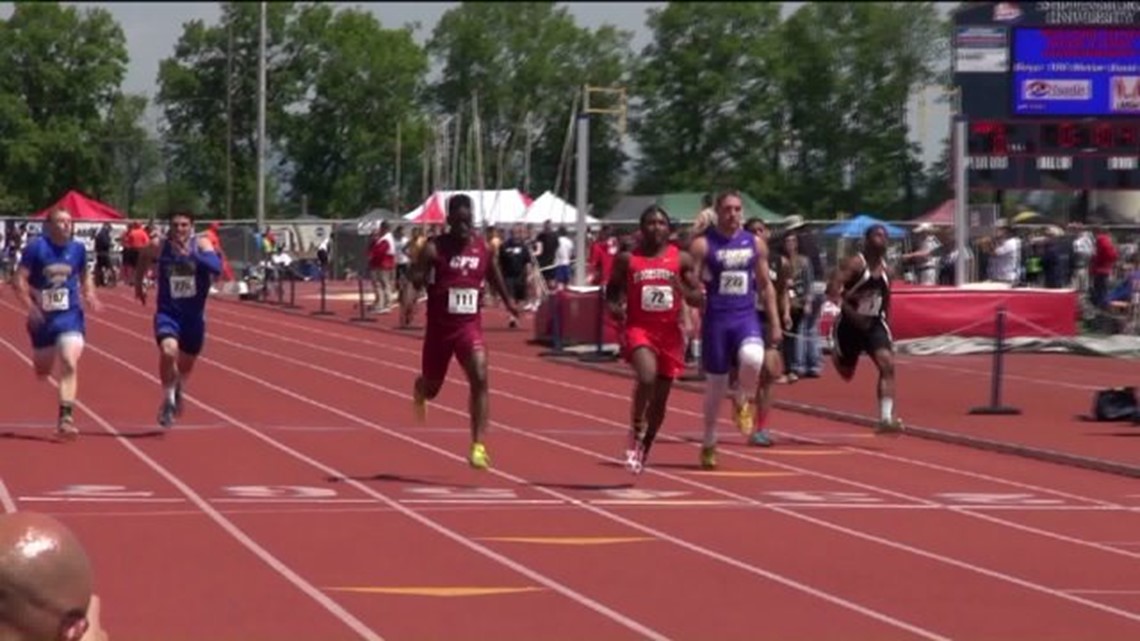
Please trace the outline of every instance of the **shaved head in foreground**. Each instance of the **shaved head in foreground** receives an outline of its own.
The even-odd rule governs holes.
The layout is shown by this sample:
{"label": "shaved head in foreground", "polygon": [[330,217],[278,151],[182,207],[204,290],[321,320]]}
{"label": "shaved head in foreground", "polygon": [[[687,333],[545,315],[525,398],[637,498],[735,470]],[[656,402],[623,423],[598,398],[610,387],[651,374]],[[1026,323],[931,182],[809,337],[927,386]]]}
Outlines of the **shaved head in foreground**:
{"label": "shaved head in foreground", "polygon": [[58,520],[43,514],[21,512],[0,516],[0,641],[81,641],[90,626],[88,618],[96,619],[96,613],[87,611],[99,607],[92,600],[93,585],[91,564],[78,538]]}

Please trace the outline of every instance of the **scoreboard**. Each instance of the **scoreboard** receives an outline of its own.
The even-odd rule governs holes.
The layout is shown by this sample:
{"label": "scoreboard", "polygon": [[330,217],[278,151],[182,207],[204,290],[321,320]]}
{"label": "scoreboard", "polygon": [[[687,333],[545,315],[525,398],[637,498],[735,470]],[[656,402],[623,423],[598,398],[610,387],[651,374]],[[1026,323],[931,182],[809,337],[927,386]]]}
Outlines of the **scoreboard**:
{"label": "scoreboard", "polygon": [[960,115],[967,121],[966,160],[967,179],[971,190],[1140,190],[1140,2],[975,2],[966,4],[954,14],[953,71]]}

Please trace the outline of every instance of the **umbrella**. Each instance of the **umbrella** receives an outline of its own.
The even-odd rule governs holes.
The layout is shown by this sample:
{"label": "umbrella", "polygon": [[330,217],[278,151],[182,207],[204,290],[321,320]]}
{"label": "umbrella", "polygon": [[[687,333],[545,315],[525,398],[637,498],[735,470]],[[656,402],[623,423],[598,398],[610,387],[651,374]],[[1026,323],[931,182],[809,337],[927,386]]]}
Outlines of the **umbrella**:
{"label": "umbrella", "polygon": [[868,228],[874,225],[882,225],[886,230],[890,238],[905,238],[907,234],[902,228],[887,224],[866,214],[861,214],[850,219],[843,221],[825,229],[823,233],[830,236],[839,236],[845,238],[862,238]]}

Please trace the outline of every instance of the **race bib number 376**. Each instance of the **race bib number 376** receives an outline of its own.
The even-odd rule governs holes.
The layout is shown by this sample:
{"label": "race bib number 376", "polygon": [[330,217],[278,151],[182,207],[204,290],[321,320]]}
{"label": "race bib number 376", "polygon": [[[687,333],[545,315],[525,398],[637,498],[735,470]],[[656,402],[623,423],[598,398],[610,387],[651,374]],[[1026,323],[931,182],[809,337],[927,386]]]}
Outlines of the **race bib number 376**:
{"label": "race bib number 376", "polygon": [[452,288],[448,290],[448,309],[449,313],[457,315],[465,315],[476,314],[478,307],[478,290],[473,288]]}
{"label": "race bib number 376", "polygon": [[719,293],[723,295],[748,295],[749,276],[748,272],[741,270],[723,271],[720,276],[719,289]]}
{"label": "race bib number 376", "polygon": [[196,295],[196,282],[194,276],[180,275],[182,276],[170,276],[170,289],[172,298],[178,299],[191,298]]}

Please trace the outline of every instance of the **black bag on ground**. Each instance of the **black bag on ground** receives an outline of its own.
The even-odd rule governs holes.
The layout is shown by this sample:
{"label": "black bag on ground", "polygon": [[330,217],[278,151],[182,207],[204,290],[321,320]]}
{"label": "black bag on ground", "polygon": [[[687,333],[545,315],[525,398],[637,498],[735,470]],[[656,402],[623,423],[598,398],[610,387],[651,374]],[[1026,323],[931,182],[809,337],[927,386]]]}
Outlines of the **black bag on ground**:
{"label": "black bag on ground", "polygon": [[1119,387],[1100,390],[1094,394],[1093,415],[1095,420],[1108,422],[1117,421],[1136,420],[1139,410],[1135,387]]}

